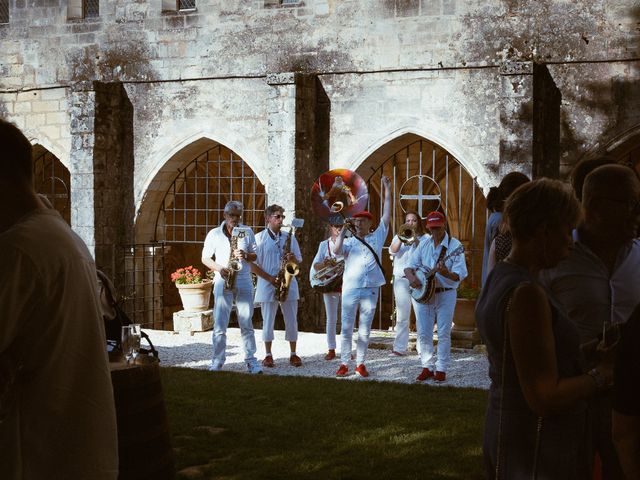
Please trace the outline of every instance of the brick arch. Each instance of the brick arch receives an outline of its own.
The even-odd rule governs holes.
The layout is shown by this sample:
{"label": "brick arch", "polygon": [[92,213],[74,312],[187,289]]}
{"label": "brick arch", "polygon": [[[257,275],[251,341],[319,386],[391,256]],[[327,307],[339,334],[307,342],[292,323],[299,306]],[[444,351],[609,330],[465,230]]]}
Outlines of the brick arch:
{"label": "brick arch", "polygon": [[33,145],[32,153],[34,180],[34,185],[37,193],[44,195],[67,223],[71,225],[71,180],[69,170],[55,154],[40,144]]}
{"label": "brick arch", "polygon": [[71,170],[70,165],[70,152],[56,141],[52,141],[49,137],[42,133],[33,129],[28,129],[23,132],[32,145],[34,149],[40,148],[49,152],[57,158],[67,170]]}
{"label": "brick arch", "polygon": [[367,170],[373,167],[386,155],[392,155],[394,147],[401,147],[403,142],[408,138],[422,138],[439,146],[451,154],[469,173],[473,177],[477,179],[479,185],[485,190],[495,183],[495,179],[488,174],[485,167],[481,162],[477,161],[466,146],[460,144],[454,137],[439,126],[431,122],[415,119],[415,123],[409,125],[393,126],[379,134],[376,141],[357,151],[347,152],[340,158],[353,158],[353,160],[331,167],[346,166],[353,170]]}
{"label": "brick arch", "polygon": [[[248,148],[240,142],[224,143],[219,137],[198,132],[174,143],[166,152],[158,154],[156,161],[151,162],[154,166],[154,170],[148,175],[143,188],[136,195],[137,212],[135,222],[135,236],[137,244],[155,240],[155,229],[157,213],[167,191],[176,178],[176,174],[187,166],[192,160],[210,149],[220,145],[227,148],[244,161],[249,168],[253,171],[263,184],[261,176],[256,170],[256,162],[248,161],[242,152],[247,152]],[[258,157],[252,152],[248,152],[252,159]],[[241,150],[234,149],[232,145],[240,146]]]}
{"label": "brick arch", "polygon": [[[460,240],[464,246],[469,274],[464,286],[477,287],[481,278],[484,232],[486,213],[486,201],[475,176],[454,154],[432,140],[412,132],[402,131],[397,136],[385,139],[387,143],[377,142],[378,148],[369,150],[369,156],[361,160],[355,171],[367,182],[369,194],[369,209],[376,219],[382,214],[381,187],[381,175],[387,175],[392,181],[392,207],[391,236],[395,233],[397,227],[402,223],[405,209],[420,210],[415,200],[400,198],[400,190],[407,179],[412,179],[408,191],[402,191],[403,195],[417,195],[417,184],[411,184],[419,174],[432,178],[439,188],[432,191],[422,191],[427,194],[440,193],[441,199],[439,209],[437,202],[424,202],[422,210],[423,219],[430,210],[437,208],[447,215],[449,233]],[[392,286],[386,285],[382,289],[377,317],[378,327],[384,329],[390,325],[393,308]],[[385,269],[391,272],[392,266],[387,254],[382,256],[383,264],[387,263]]]}

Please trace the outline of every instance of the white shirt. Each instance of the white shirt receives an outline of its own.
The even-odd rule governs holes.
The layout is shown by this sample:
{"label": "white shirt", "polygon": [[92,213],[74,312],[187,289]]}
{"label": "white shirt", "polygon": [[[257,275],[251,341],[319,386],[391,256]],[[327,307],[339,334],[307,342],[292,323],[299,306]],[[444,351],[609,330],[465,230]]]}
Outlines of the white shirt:
{"label": "white shirt", "polygon": [[637,304],[640,302],[640,240],[636,239],[619,250],[612,274],[610,274],[607,267],[579,238],[578,231],[573,230],[574,244],[568,257],[559,263],[555,268],[542,271],[539,278],[564,308],[566,313],[578,328],[582,344],[601,334],[604,321],[614,324],[626,322]]}
{"label": "white shirt", "polygon": [[[412,268],[414,271],[420,268],[431,270],[435,267],[443,246],[448,247],[444,256],[445,257],[462,245],[456,238],[451,237],[445,232],[443,239],[436,248],[433,236],[422,243],[412,253],[407,268]],[[455,281],[445,277],[438,273],[435,274],[436,286],[442,288],[448,288],[457,289],[459,285],[468,275],[464,252],[453,256],[444,261],[444,265],[449,271],[458,275],[460,280]]]}
{"label": "white shirt", "polygon": [[[220,226],[213,229],[206,236],[202,253],[202,258],[213,258],[215,262],[225,267],[228,265],[230,254],[230,237],[227,237],[224,229],[226,228],[225,221],[223,221]],[[256,253],[256,240],[253,232],[251,228],[245,225],[237,225],[239,230],[238,235],[237,248],[241,249],[247,253]],[[250,278],[251,271],[249,263],[244,259],[241,260],[242,269],[235,274],[237,279],[246,277]],[[220,272],[215,271],[214,281],[222,278]]]}
{"label": "white shirt", "polygon": [[335,242],[328,238],[320,243],[316,254],[313,260],[310,270],[310,282],[313,287],[318,283],[313,278],[317,271],[314,267],[315,264],[323,262],[326,258],[334,258],[335,260],[339,260],[343,258],[343,255],[337,255],[333,253],[335,246]]}
{"label": "white shirt", "polygon": [[20,364],[19,356],[23,356],[24,370],[30,373],[17,388],[20,397],[5,413],[5,421],[0,424],[0,470],[2,479],[117,479],[118,473],[117,429],[113,393],[106,349],[106,341],[94,261],[85,245],[54,210],[37,209],[0,235],[0,357]]}
{"label": "white shirt", "polygon": [[[366,288],[382,286],[386,283],[383,272],[382,272],[370,250],[357,239],[354,237],[347,237],[343,241],[342,253],[345,259],[345,268],[343,278],[343,294],[346,290],[358,288]],[[375,231],[365,236],[363,240],[369,244],[381,261],[382,250],[388,231],[384,223],[381,220]]]}
{"label": "white shirt", "polygon": [[[408,266],[411,254],[416,250],[418,246],[431,237],[429,234],[424,234],[418,237],[418,244],[414,243],[409,245],[401,243],[399,250],[394,253],[390,252],[393,263],[393,275],[397,278],[401,278],[405,276],[404,271]],[[392,244],[399,236],[395,235],[392,240]]]}
{"label": "white shirt", "polygon": [[[275,277],[280,269],[286,241],[290,233],[283,229],[276,235],[267,228],[255,235],[257,258],[255,264],[268,274]],[[258,276],[254,303],[276,301],[275,294],[275,287],[266,280]],[[289,287],[289,291],[287,296],[287,300],[297,300],[299,296],[297,280],[294,276]],[[297,263],[301,263],[302,259],[301,252],[295,235],[291,242],[291,252],[295,256]],[[270,233],[276,237],[273,239]]]}

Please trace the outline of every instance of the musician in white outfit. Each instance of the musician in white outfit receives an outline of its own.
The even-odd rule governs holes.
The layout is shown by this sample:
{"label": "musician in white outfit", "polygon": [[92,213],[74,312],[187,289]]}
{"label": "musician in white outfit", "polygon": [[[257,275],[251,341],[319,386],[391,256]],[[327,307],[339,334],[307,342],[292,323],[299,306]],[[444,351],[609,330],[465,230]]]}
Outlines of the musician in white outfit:
{"label": "musician in white outfit", "polygon": [[[432,378],[438,382],[445,381],[447,369],[450,363],[451,331],[456,300],[456,291],[460,283],[467,275],[465,258],[458,240],[449,236],[445,229],[446,220],[442,213],[436,211],[428,214],[426,222],[432,237],[422,243],[411,255],[405,274],[412,288],[419,288],[423,286],[414,273],[419,269],[435,270],[435,292],[429,303],[415,303],[417,319],[417,330],[422,370],[415,380],[422,381]],[[434,321],[437,325],[438,345],[437,356],[434,355],[433,334]],[[459,254],[454,254],[457,249]]]}
{"label": "musician in white outfit", "polygon": [[285,217],[283,207],[274,204],[267,207],[265,214],[268,228],[256,234],[257,260],[252,266],[253,272],[258,276],[256,293],[254,301],[261,304],[261,310],[263,321],[263,329],[262,333],[266,355],[261,365],[271,368],[275,366],[272,354],[272,343],[274,339],[274,322],[279,304],[284,318],[285,328],[285,340],[289,342],[291,350],[289,362],[293,366],[298,367],[303,364],[296,352],[298,333],[297,313],[299,294],[297,281],[294,275],[290,283],[286,301],[280,303],[276,297],[276,278],[282,265],[283,257],[287,262],[292,261],[299,264],[303,261],[298,243],[294,235],[290,243],[290,252],[284,252],[290,231],[281,230]]}
{"label": "musician in white outfit", "polygon": [[[328,350],[324,360],[333,360],[336,356],[336,336],[337,322],[341,296],[341,281],[342,275],[340,275],[340,285],[336,287],[334,282],[330,283],[334,286],[335,290],[331,291],[324,291],[323,295],[326,317],[326,335]],[[343,223],[336,223],[328,226],[330,236],[319,244],[318,250],[313,260],[310,272],[310,282],[313,288],[318,284],[318,280],[314,278],[317,272],[325,268],[329,268],[339,261],[343,260],[343,256],[338,256],[332,251],[335,247],[335,243]]]}
{"label": "musician in white outfit", "polygon": [[404,271],[409,261],[412,252],[416,250],[420,244],[431,236],[424,232],[422,220],[418,212],[410,210],[405,212],[404,225],[415,229],[414,240],[409,243],[401,241],[400,236],[395,235],[390,245],[389,250],[393,263],[393,287],[395,302],[395,330],[396,334],[393,346],[392,355],[399,356],[405,355],[408,347],[411,307],[413,303],[415,312],[417,303],[411,296],[409,282],[406,277]]}
{"label": "musician in white outfit", "polygon": [[342,377],[348,375],[348,367],[351,356],[351,344],[356,314],[359,310],[359,319],[355,374],[365,377],[369,376],[365,363],[371,327],[376,308],[380,287],[386,283],[380,262],[383,247],[388,231],[391,207],[390,182],[388,177],[382,175],[382,188],[384,201],[383,214],[375,231],[370,233],[372,216],[367,210],[354,215],[352,220],[355,235],[345,239],[348,223],[343,227],[336,241],[334,253],[345,255],[345,268],[343,278],[341,318],[342,322],[341,335],[341,364],[335,376]]}
{"label": "musician in white outfit", "polygon": [[[213,289],[214,303],[213,357],[210,369],[216,371],[221,369],[226,360],[226,333],[232,308],[235,300],[238,323],[240,327],[247,369],[251,373],[263,373],[255,356],[256,344],[252,321],[253,311],[253,288],[250,265],[256,258],[255,237],[250,227],[239,224],[244,209],[240,202],[230,201],[224,206],[224,220],[219,227],[211,230],[206,236],[202,253],[202,263],[215,272]],[[225,289],[225,280],[231,272],[228,266],[231,255],[240,262],[241,269],[235,273],[236,278],[232,289]],[[232,235],[237,235],[237,248],[231,253]]]}

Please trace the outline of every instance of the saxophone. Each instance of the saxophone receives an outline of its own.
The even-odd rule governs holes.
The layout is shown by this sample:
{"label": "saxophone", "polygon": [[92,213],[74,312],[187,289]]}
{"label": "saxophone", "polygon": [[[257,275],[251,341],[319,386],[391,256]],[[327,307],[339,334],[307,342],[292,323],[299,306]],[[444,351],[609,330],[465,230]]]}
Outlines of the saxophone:
{"label": "saxophone", "polygon": [[291,241],[295,234],[295,228],[292,226],[284,247],[281,261],[281,265],[276,277],[275,295],[278,302],[285,302],[288,295],[290,284],[293,278],[299,274],[299,265],[294,261],[286,261],[287,254],[291,252]]}
{"label": "saxophone", "polygon": [[239,238],[243,238],[245,235],[243,231],[237,231],[240,230],[234,227],[230,241],[230,256],[228,262],[227,269],[230,271],[225,279],[224,289],[231,290],[235,287],[236,273],[242,269],[242,262],[234,256],[234,252],[237,248]]}

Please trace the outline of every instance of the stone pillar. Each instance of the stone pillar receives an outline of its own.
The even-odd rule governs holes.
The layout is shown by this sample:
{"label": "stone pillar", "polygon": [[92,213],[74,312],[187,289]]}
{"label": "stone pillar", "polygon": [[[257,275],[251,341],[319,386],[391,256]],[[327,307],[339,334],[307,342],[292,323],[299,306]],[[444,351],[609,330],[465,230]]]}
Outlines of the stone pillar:
{"label": "stone pillar", "polygon": [[560,171],[560,117],[561,95],[546,65],[534,64],[533,99],[533,155],[532,170],[533,178],[545,177],[558,178]]}
{"label": "stone pillar", "polygon": [[133,149],[133,109],[122,83],[106,83],[94,82],[95,102],[95,120],[94,124],[95,138],[93,152],[94,221],[95,225],[96,262],[113,280],[120,278],[120,263],[115,256],[117,246],[133,243],[134,204],[133,193],[134,160]]}
{"label": "stone pillar", "polygon": [[294,216],[305,220],[304,227],[296,233],[303,256],[303,263],[298,280],[301,296],[298,313],[300,330],[323,331],[325,323],[324,309],[321,295],[313,291],[309,285],[308,272],[320,241],[325,238],[325,224],[313,214],[310,201],[310,192],[313,182],[329,167],[329,101],[318,78],[312,75],[284,73],[267,76],[267,83],[273,87],[269,101],[268,136],[268,157],[270,169],[266,187],[270,204],[277,203],[285,208],[288,220]]}
{"label": "stone pillar", "polygon": [[546,66],[527,61],[507,61],[500,66],[501,84],[500,107],[500,120],[503,132],[500,141],[500,178],[511,171],[517,170],[527,174],[530,178],[547,177],[557,178],[559,174],[560,110],[561,95]]}
{"label": "stone pillar", "polygon": [[69,96],[70,113],[71,117],[70,126],[71,141],[70,160],[71,196],[71,225],[73,229],[84,241],[93,255],[95,255],[94,194],[94,182],[93,151],[95,140],[94,122],[95,118],[95,91],[84,82],[74,86],[70,91]]}
{"label": "stone pillar", "polygon": [[531,177],[532,171],[533,139],[533,62],[521,61],[506,61],[500,67],[501,90],[499,99],[500,121],[502,128],[502,135],[500,141],[500,163],[499,174],[500,178],[512,171],[520,171]]}

